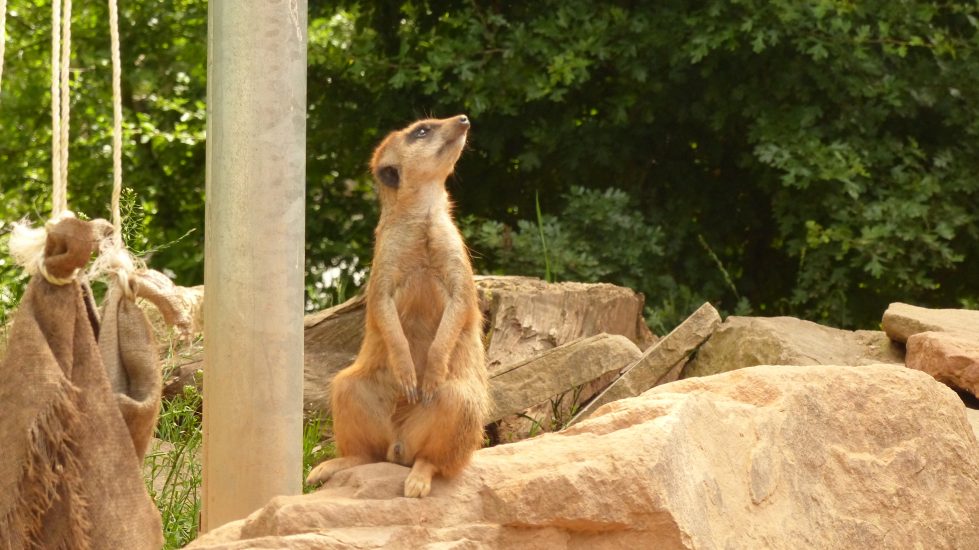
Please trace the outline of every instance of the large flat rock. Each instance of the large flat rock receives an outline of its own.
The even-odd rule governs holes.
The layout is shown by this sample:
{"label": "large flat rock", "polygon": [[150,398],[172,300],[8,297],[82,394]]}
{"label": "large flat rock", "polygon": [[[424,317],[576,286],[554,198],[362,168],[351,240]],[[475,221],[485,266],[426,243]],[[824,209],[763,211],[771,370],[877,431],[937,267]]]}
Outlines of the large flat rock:
{"label": "large flat rock", "polygon": [[906,342],[910,336],[923,332],[949,332],[970,335],[975,338],[979,338],[979,311],[975,310],[955,309],[931,309],[897,302],[889,305],[883,316],[882,323],[883,329],[890,338],[898,342]]}
{"label": "large flat rock", "polygon": [[924,332],[911,335],[907,341],[907,366],[930,374],[937,380],[957,389],[969,392],[975,396],[979,396],[979,338],[965,336],[960,333],[938,332]]}
{"label": "large flat rock", "polygon": [[745,317],[731,316],[725,320],[682,371],[682,378],[706,376],[757,365],[862,365],[880,363],[903,364],[903,352],[881,331],[849,331],[829,327],[791,317]]}
{"label": "large flat rock", "polygon": [[436,479],[431,496],[419,500],[401,498],[407,468],[390,464],[366,465],[336,475],[319,493],[277,498],[248,518],[214,530],[189,546],[194,549],[297,548],[371,548],[682,549],[760,548],[781,549],[979,548],[979,448],[957,395],[925,374],[902,366],[762,366],[659,386],[638,397],[616,401],[597,410],[594,417],[561,432],[477,452],[471,465],[455,480]]}

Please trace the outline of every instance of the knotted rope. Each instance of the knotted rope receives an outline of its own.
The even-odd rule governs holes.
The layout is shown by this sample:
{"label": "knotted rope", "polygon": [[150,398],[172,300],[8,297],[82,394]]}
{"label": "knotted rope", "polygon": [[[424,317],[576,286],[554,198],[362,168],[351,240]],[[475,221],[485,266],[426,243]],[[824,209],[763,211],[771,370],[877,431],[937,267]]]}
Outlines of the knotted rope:
{"label": "knotted rope", "polygon": [[145,265],[128,251],[123,241],[121,210],[120,202],[122,187],[122,147],[123,129],[121,91],[121,77],[120,44],[118,24],[118,9],[117,0],[108,0],[112,73],[113,127],[112,151],[113,155],[113,186],[111,198],[111,218],[114,231],[112,237],[101,244],[99,257],[89,270],[90,276],[95,277],[104,273],[109,273],[114,275],[128,298],[134,299],[134,290],[130,281],[131,275],[138,270],[145,269]]}
{"label": "knotted rope", "polygon": [[75,217],[67,208],[68,145],[70,122],[69,77],[71,30],[71,0],[53,0],[52,5],[52,21],[51,44],[52,55],[51,80],[52,154],[52,217],[43,228],[32,228],[27,221],[15,222],[8,244],[12,257],[31,275],[39,273],[52,284],[61,285],[67,284],[73,280],[74,275],[68,278],[56,277],[47,272],[44,262],[47,229],[66,217]]}

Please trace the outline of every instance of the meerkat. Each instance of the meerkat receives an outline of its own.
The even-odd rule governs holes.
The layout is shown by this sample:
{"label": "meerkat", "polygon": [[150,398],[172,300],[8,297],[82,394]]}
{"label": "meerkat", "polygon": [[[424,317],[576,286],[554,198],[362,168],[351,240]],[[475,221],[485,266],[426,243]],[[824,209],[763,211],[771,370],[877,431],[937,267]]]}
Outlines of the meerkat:
{"label": "meerkat", "polygon": [[481,333],[482,320],[468,251],[452,217],[452,207],[445,185],[466,143],[470,120],[464,115],[441,119],[421,120],[388,135],[375,150],[370,163],[381,203],[380,219],[375,232],[375,253],[366,292],[365,338],[354,364],[338,373],[331,384],[331,404],[338,457],[315,467],[306,480],[311,484],[322,483],[341,470],[371,462],[389,461],[412,467],[404,483],[405,497],[427,497],[434,474],[450,477],[460,472],[483,442],[483,427],[489,404],[487,377]]}

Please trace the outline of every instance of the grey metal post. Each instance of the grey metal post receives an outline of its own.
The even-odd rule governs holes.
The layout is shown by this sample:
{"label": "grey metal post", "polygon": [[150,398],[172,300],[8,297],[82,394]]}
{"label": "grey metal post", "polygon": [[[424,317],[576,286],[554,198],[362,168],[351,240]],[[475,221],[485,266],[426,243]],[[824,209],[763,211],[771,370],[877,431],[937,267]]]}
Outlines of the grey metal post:
{"label": "grey metal post", "polygon": [[205,341],[203,492],[202,532],[246,516],[277,495],[301,493],[304,267],[305,151],[307,0],[213,0],[209,1],[206,181],[204,337]]}

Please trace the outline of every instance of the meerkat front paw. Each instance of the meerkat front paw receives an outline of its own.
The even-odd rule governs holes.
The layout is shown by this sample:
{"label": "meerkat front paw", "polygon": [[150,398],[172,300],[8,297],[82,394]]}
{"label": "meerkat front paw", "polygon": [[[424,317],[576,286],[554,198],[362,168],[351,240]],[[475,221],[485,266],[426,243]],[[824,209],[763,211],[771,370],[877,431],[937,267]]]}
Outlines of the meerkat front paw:
{"label": "meerkat front paw", "polygon": [[430,362],[421,382],[420,387],[421,399],[424,404],[430,404],[435,400],[437,393],[444,382],[447,372],[447,367]]}
{"label": "meerkat front paw", "polygon": [[414,365],[409,358],[407,361],[402,361],[392,362],[394,374],[400,386],[400,388],[406,400],[410,403],[417,403],[419,399],[417,380]]}
{"label": "meerkat front paw", "polygon": [[431,476],[412,470],[406,478],[404,485],[404,496],[410,498],[420,498],[429,495],[431,490]]}

